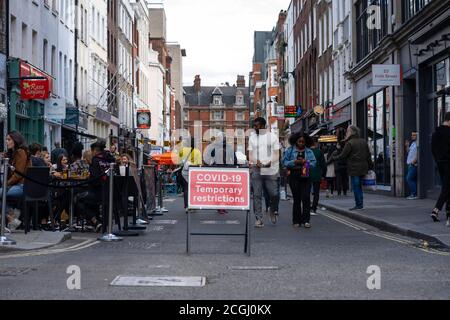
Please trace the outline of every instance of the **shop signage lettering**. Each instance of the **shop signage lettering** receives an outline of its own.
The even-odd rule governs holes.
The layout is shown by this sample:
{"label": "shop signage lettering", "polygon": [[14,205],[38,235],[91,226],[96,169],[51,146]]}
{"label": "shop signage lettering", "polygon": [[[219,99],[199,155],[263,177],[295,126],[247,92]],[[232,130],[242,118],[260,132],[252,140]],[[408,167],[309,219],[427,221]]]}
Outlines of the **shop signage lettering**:
{"label": "shop signage lettering", "polygon": [[373,77],[372,81],[374,86],[400,86],[402,78],[400,65],[372,65],[372,73]]}
{"label": "shop signage lettering", "polygon": [[49,82],[47,78],[42,80],[21,80],[20,84],[21,88],[21,99],[24,100],[42,99],[43,100],[50,98]]}

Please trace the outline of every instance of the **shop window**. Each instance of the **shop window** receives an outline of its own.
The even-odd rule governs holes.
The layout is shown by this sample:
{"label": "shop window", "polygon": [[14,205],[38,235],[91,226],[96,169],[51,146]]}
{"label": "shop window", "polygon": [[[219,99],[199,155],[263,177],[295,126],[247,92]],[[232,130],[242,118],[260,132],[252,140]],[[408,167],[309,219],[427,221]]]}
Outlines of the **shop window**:
{"label": "shop window", "polygon": [[375,166],[375,171],[377,175],[377,183],[380,185],[390,185],[390,169],[391,149],[390,145],[391,141],[390,123],[391,121],[390,98],[388,90],[383,90],[366,99],[365,104],[367,112],[366,125],[366,135],[373,162]]}

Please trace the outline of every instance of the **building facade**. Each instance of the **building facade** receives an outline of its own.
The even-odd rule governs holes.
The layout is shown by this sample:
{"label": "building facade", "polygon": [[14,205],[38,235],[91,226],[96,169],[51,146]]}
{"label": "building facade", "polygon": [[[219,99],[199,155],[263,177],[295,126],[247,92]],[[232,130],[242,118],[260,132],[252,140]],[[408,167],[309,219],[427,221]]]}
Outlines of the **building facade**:
{"label": "building facade", "polygon": [[169,53],[172,58],[171,71],[170,69],[171,79],[171,85],[174,91],[174,110],[171,110],[171,131],[178,129],[183,128],[184,112],[184,105],[183,82],[183,58],[186,57],[186,50],[182,48],[180,44],[176,43],[169,43],[168,46]]}
{"label": "building facade", "polygon": [[[375,22],[369,29],[367,21],[373,17],[373,12],[366,1],[355,1],[353,6],[352,27],[354,31],[352,37],[354,67],[347,73],[352,82],[352,121],[362,129],[363,135],[368,141],[376,169],[378,189],[394,196],[405,196],[408,192],[405,182],[406,160],[404,141],[409,139],[412,132],[418,132],[419,168],[419,193],[421,197],[434,197],[440,184],[436,170],[430,170],[434,165],[430,148],[431,135],[442,120],[443,113],[450,110],[449,85],[449,51],[448,46],[450,38],[450,3],[446,1],[421,1],[407,0],[387,1],[383,0],[380,4]],[[401,79],[400,86],[378,86],[373,83],[374,75],[372,65],[385,65],[387,70],[393,66],[399,66],[401,71],[394,75]]]}
{"label": "building facade", "polygon": [[[52,99],[58,99],[67,110],[75,107],[74,99],[75,59],[75,38],[74,34],[75,26],[75,9],[73,1],[51,1],[35,2],[20,0],[18,1],[10,1],[10,22],[9,46],[10,62],[8,66],[9,77],[15,79],[25,74],[34,74],[38,73],[43,76],[51,78],[51,85]],[[51,148],[54,142],[61,142],[63,134],[73,131],[74,129],[63,124],[62,120],[54,120],[45,116],[45,101],[39,100],[20,100],[20,92],[19,81],[15,80],[10,82],[10,128],[18,130],[24,134],[28,143],[39,142]]]}
{"label": "building facade", "polygon": [[1,0],[0,3],[0,145],[4,149],[5,143],[5,139],[7,132],[8,123],[7,104],[7,71],[6,64],[7,58],[9,54],[8,41],[8,19],[7,0]]}
{"label": "building facade", "polygon": [[[245,154],[246,150],[246,132],[249,128],[249,106],[248,87],[245,86],[245,81],[242,76],[238,76],[237,84],[230,86],[202,87],[201,83],[201,79],[198,74],[194,81],[194,86],[183,87],[186,94],[186,102],[185,109],[188,115],[187,119],[184,124],[184,129],[188,131],[191,137],[196,138],[196,145],[203,150],[214,138],[220,135],[226,136],[230,140],[234,141],[236,151]],[[202,140],[198,141],[201,134]]]}

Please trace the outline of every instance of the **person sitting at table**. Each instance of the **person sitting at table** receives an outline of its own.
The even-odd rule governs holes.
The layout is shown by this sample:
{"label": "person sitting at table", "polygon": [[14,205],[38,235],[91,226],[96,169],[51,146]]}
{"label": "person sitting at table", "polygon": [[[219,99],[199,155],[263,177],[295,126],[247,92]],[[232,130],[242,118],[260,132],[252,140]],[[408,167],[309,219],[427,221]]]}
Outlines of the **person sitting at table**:
{"label": "person sitting at table", "polygon": [[45,164],[45,166],[49,167],[53,167],[52,166],[50,155],[48,151],[44,151],[44,149],[41,153],[41,156],[40,156],[43,160]]}
{"label": "person sitting at table", "polygon": [[[26,174],[27,170],[31,165],[31,161],[29,155],[25,139],[22,134],[17,131],[12,131],[7,134],[6,139],[7,152],[3,155],[10,160],[9,164],[22,174]],[[17,173],[9,170],[7,180],[7,200],[14,199],[21,199],[23,195],[24,178]],[[7,203],[6,209],[8,226],[10,230],[15,230],[21,225],[21,221],[19,220],[19,216],[16,216],[14,210],[11,211]],[[2,189],[0,189],[0,194],[2,194]]]}
{"label": "person sitting at table", "polygon": [[70,171],[72,172],[76,172],[78,176],[82,176],[84,171],[89,171],[89,165],[86,159],[82,159],[82,153],[83,149],[82,145],[80,146],[76,146],[72,151],[72,158],[73,160],[71,165],[70,166]]}
{"label": "person sitting at table", "polygon": [[99,206],[103,203],[103,215],[105,212],[107,201],[104,197],[102,185],[103,187],[107,181],[107,177],[105,174],[109,168],[110,163],[115,163],[116,161],[109,151],[106,151],[106,142],[102,141],[98,141],[91,145],[92,155],[92,160],[89,169],[92,181],[89,185],[88,191],[85,196],[79,202],[82,208],[82,212],[84,212],[88,221],[88,225],[93,226],[98,233],[102,225],[99,214]]}
{"label": "person sitting at table", "polygon": [[68,176],[64,176],[64,172],[68,173],[69,165],[68,157],[63,154],[60,154],[57,159],[57,163],[52,166],[52,173],[51,171],[52,176],[59,179],[68,178]]}
{"label": "person sitting at table", "polygon": [[29,149],[30,151],[30,157],[31,159],[32,167],[45,167],[47,166],[44,160],[41,155],[42,147],[43,146],[38,143],[32,143]]}

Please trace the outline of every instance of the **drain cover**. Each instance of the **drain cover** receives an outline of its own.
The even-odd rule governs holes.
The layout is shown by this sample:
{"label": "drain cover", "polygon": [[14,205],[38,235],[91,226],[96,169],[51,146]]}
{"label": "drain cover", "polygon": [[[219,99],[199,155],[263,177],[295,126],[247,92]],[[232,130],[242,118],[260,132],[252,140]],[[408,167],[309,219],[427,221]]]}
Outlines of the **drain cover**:
{"label": "drain cover", "polygon": [[206,277],[161,277],[148,277],[126,276],[118,276],[112,281],[111,286],[139,287],[201,287],[205,286],[206,281]]}

